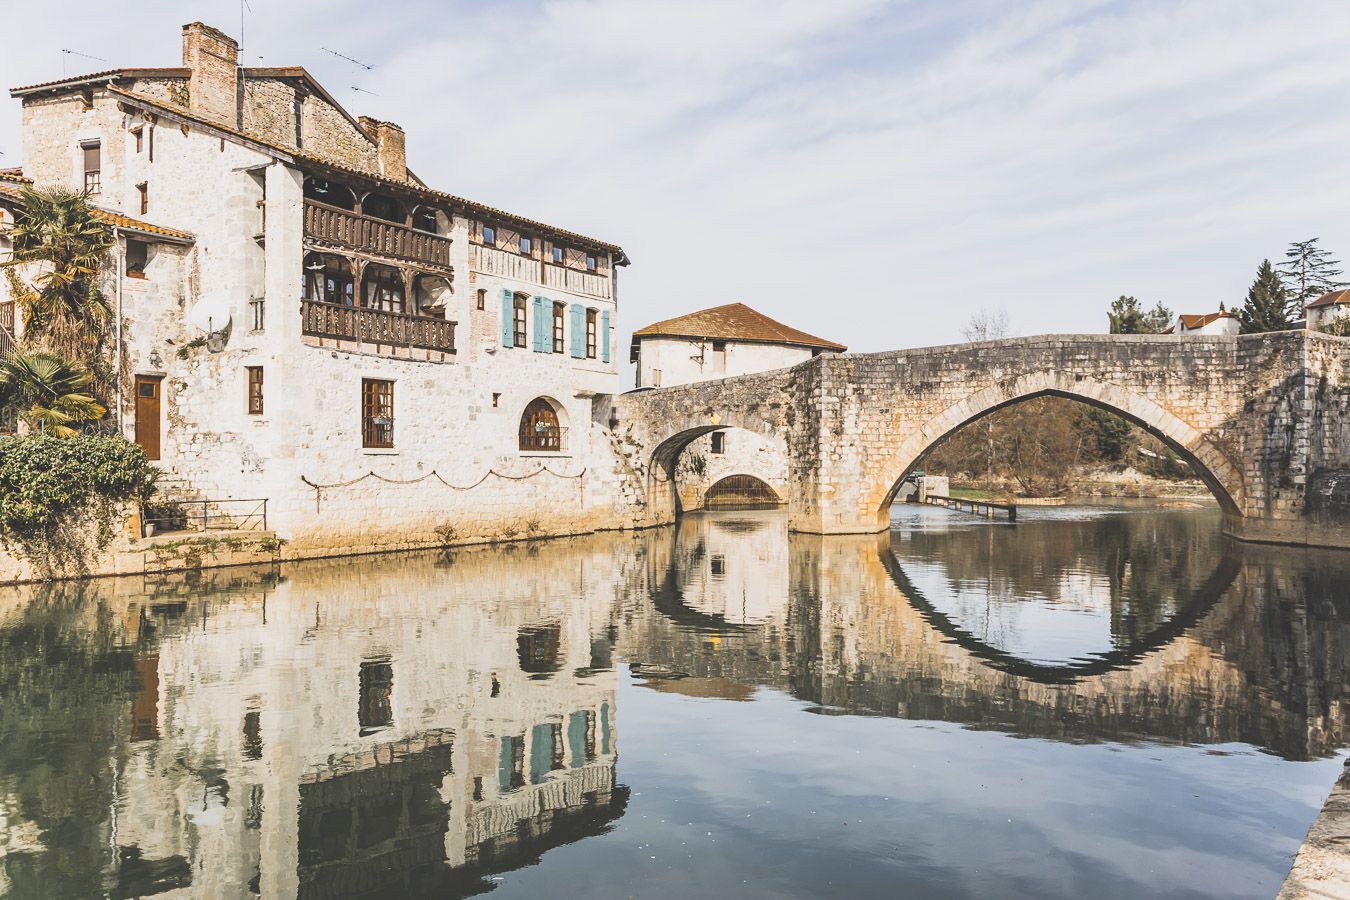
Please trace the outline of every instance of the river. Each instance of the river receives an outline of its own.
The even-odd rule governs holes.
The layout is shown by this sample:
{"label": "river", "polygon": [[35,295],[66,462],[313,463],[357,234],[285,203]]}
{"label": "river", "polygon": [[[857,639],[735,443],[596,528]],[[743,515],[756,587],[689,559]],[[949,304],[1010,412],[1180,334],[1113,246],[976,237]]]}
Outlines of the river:
{"label": "river", "polygon": [[888,536],[826,537],[789,534],[782,511],[695,513],[671,528],[453,550],[0,589],[0,895],[17,898],[154,897],[248,898],[505,897],[1273,897],[1345,757],[1350,663],[1350,554],[1243,545],[1222,536],[1215,510],[1111,506],[1023,509],[1015,526],[938,509],[898,505]]}

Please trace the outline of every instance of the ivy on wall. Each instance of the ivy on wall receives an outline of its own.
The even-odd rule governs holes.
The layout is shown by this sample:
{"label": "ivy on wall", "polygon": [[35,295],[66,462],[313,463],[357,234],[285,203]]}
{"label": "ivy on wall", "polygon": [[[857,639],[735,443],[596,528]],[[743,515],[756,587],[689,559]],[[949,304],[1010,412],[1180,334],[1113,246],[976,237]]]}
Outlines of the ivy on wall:
{"label": "ivy on wall", "polygon": [[105,549],[112,540],[115,517],[126,503],[143,503],[153,491],[158,471],[150,465],[140,447],[119,436],[90,435],[62,438],[40,435],[0,438],[0,543],[24,556],[44,577],[87,573],[90,553]]}

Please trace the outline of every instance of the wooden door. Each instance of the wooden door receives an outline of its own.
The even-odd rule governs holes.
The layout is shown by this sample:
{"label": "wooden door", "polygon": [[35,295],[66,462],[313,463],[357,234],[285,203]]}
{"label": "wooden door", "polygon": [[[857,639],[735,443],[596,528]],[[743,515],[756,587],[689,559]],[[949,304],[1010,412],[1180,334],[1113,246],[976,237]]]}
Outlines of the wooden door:
{"label": "wooden door", "polygon": [[161,378],[149,376],[135,376],[135,441],[144,451],[148,460],[160,460],[161,414],[161,403],[160,398]]}

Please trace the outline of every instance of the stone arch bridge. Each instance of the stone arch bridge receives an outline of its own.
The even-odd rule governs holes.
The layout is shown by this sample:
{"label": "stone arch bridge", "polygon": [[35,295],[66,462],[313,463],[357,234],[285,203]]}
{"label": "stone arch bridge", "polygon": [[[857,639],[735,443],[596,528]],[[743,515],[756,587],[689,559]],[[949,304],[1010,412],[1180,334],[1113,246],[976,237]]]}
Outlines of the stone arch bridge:
{"label": "stone arch bridge", "polygon": [[889,506],[900,482],[929,448],[957,428],[1002,407],[1045,394],[1068,397],[1120,413],[1164,440],[1191,463],[1222,505],[1226,532],[1245,539],[1350,548],[1350,339],[1293,331],[1248,336],[1054,335],[869,354],[822,355],[794,368],[617,396],[604,411],[622,459],[624,520],[635,527],[669,523],[681,512],[673,476],[680,453],[694,438],[720,428],[743,428],[783,442],[789,462],[788,526],[795,531],[826,534],[882,532],[889,526]]}

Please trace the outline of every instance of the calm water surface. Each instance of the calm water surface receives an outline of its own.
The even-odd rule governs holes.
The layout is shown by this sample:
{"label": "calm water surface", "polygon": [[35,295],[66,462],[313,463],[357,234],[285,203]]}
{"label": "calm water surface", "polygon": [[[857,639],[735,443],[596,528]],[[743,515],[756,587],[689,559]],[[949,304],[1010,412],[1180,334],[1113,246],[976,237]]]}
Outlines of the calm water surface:
{"label": "calm water surface", "polygon": [[1214,511],[1076,507],[1025,511],[1016,527],[935,509],[897,507],[889,536],[834,538],[789,535],[781,512],[695,514],[673,529],[451,551],[9,590],[0,593],[0,894],[15,897],[341,898],[498,896],[503,897],[1273,897],[1344,756],[1350,673],[1350,555],[1239,545],[1221,536]]}

